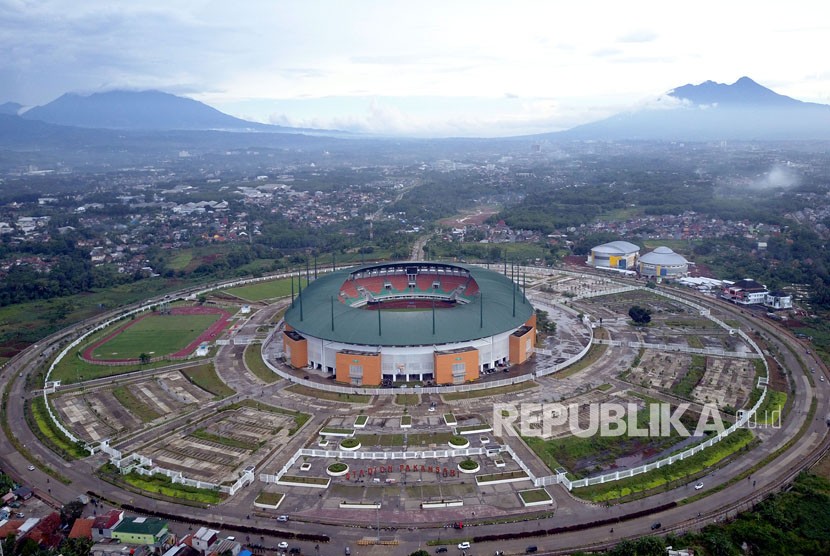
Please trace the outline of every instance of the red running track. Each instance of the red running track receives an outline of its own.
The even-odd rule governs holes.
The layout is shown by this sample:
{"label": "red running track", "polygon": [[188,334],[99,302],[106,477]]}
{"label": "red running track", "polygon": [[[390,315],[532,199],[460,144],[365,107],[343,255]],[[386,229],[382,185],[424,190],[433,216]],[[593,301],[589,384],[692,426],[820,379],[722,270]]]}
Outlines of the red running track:
{"label": "red running track", "polygon": [[[224,310],[212,307],[176,307],[171,310],[170,315],[194,315],[219,314],[220,318],[184,348],[172,354],[168,354],[159,357],[184,357],[192,353],[203,342],[213,340],[226,328],[228,321],[232,315]],[[148,313],[129,322],[90,346],[82,352],[82,359],[103,363],[139,362],[138,358],[128,359],[99,359],[94,357],[93,353],[96,349],[127,329],[145,318],[155,315],[155,313]]]}

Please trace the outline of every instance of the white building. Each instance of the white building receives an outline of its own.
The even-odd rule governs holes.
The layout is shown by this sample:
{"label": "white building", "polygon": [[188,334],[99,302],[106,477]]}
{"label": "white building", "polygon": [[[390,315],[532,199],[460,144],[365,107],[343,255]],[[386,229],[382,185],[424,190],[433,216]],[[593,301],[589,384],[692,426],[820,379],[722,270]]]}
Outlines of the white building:
{"label": "white building", "polygon": [[687,275],[689,263],[684,257],[676,253],[668,247],[662,246],[652,251],[641,256],[639,260],[639,272],[641,276],[649,277],[668,278],[678,278]]}
{"label": "white building", "polygon": [[775,310],[783,310],[792,308],[793,304],[792,296],[783,292],[777,291],[779,292],[770,292],[765,295],[763,303],[765,306]]}
{"label": "white building", "polygon": [[640,248],[636,245],[625,241],[615,241],[592,248],[587,260],[587,264],[599,268],[607,268],[629,270],[634,269]]}

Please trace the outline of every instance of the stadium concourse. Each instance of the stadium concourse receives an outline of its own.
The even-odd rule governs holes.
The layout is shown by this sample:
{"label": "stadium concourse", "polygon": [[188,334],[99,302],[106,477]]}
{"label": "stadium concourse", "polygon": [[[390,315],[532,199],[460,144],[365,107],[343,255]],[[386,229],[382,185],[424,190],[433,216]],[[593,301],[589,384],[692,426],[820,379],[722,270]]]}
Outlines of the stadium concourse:
{"label": "stadium concourse", "polygon": [[478,379],[482,373],[511,364],[523,363],[532,355],[536,337],[535,313],[517,281],[491,270],[468,265],[430,262],[397,262],[365,265],[328,274],[313,281],[293,300],[285,315],[284,354],[287,363],[296,368],[320,369],[340,382],[356,386],[366,386],[415,381],[426,384],[460,384]]}

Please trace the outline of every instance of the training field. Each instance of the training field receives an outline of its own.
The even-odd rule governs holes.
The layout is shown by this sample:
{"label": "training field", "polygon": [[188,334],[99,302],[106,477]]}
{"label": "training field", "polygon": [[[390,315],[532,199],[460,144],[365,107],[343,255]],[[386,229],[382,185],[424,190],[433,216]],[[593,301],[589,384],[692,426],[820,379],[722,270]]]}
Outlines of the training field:
{"label": "training field", "polygon": [[85,350],[84,358],[105,361],[137,360],[142,353],[155,357],[170,355],[183,355],[195,348],[199,340],[213,340],[224,327],[229,316],[227,312],[218,309],[196,308],[177,308],[170,314],[149,314],[131,322]]}
{"label": "training field", "polygon": [[[224,290],[230,294],[248,301],[254,302],[288,296],[291,294],[291,279],[281,279],[279,280],[271,280]],[[295,280],[295,294],[298,290],[298,286]],[[307,286],[303,278],[303,289]]]}

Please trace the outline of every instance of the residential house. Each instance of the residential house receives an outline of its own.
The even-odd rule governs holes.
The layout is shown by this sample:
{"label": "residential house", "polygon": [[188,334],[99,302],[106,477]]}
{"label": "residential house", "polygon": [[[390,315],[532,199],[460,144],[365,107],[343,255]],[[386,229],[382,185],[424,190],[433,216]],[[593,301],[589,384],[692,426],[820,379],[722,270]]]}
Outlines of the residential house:
{"label": "residential house", "polygon": [[159,518],[137,517],[126,517],[112,530],[112,538],[116,539],[123,543],[150,545],[161,545],[168,535],[168,522]]}
{"label": "residential house", "polygon": [[124,519],[124,512],[122,511],[113,509],[99,516],[95,517],[92,529],[92,539],[96,542],[106,539],[112,538],[112,533],[115,528]]}

